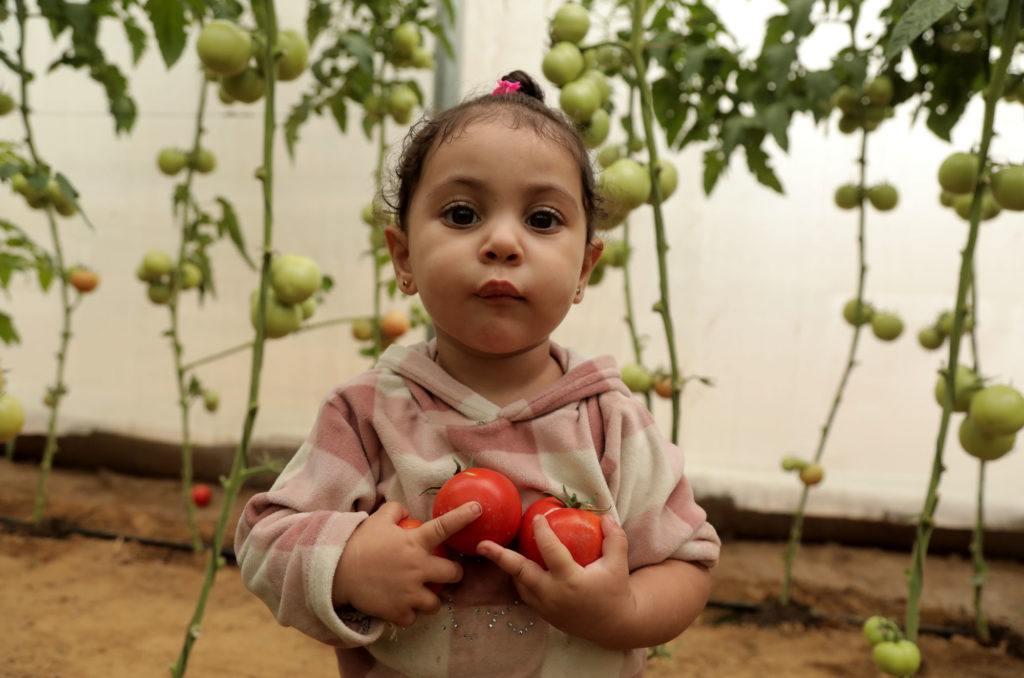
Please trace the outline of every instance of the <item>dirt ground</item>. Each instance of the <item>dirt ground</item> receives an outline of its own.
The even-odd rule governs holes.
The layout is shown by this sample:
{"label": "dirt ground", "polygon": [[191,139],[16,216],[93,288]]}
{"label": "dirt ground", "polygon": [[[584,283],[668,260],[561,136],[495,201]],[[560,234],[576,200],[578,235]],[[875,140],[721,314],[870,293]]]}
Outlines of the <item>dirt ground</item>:
{"label": "dirt ground", "polygon": [[[125,540],[73,535],[63,539],[32,536],[5,521],[0,528],[0,678],[92,678],[165,676],[180,652],[203,580],[207,556]],[[904,569],[909,565],[909,554],[828,544],[805,544],[798,553],[793,597],[826,618],[811,626],[797,621],[757,623],[757,618],[736,611],[743,605],[775,600],[782,574],[782,544],[766,542],[726,542],[720,566],[714,572],[713,601],[698,622],[667,648],[669,656],[652,658],[647,675],[655,678],[878,677],[857,622],[878,612],[901,619],[905,609]],[[301,675],[308,678],[337,676],[332,652],[295,631],[278,626],[264,606],[241,586],[237,569],[230,565],[219,571],[188,666],[188,677],[231,678]],[[51,473],[46,516],[95,530],[187,543],[181,494],[176,480],[135,477],[107,471],[82,471],[58,468]],[[939,630],[968,625],[971,616],[970,563],[959,556],[930,556],[927,566],[922,607],[923,628],[937,627],[919,638],[925,663],[918,675],[933,678],[1022,678],[1024,663],[1011,641],[985,648],[965,635],[944,636]],[[991,622],[1017,633],[1024,631],[1024,562],[991,561],[984,605]],[[0,518],[28,521],[39,474],[35,465],[0,460]],[[212,505],[199,511],[202,532],[209,538],[215,527],[222,495],[216,487]],[[248,491],[240,497],[229,523],[231,532]]]}

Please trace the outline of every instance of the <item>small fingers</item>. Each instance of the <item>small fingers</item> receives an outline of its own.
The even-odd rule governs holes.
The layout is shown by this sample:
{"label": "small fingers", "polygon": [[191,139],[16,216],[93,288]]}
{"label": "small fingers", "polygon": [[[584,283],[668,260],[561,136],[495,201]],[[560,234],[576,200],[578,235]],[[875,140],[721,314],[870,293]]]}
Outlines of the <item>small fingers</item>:
{"label": "small fingers", "polygon": [[537,578],[543,575],[543,570],[535,563],[517,552],[502,547],[493,541],[485,540],[479,543],[477,547],[478,554],[487,558],[493,562],[503,571],[512,577],[518,583],[522,583],[529,587],[536,584]]}
{"label": "small fingers", "polygon": [[473,501],[464,504],[424,524],[418,532],[427,536],[424,545],[430,548],[436,547],[444,542],[451,536],[458,532],[478,518],[483,510],[478,502]]}
{"label": "small fingers", "polygon": [[387,502],[380,506],[373,514],[388,519],[392,522],[397,524],[401,520],[409,516],[409,512],[401,503],[392,501],[393,502]]}
{"label": "small fingers", "polygon": [[569,550],[559,539],[544,516],[539,515],[534,517],[533,522],[534,535],[538,549],[549,571],[556,575],[562,575],[579,567]]}
{"label": "small fingers", "polygon": [[625,531],[612,515],[606,513],[601,516],[601,526],[604,537],[602,544],[602,558],[606,558],[613,563],[627,566],[628,556],[628,540]]}

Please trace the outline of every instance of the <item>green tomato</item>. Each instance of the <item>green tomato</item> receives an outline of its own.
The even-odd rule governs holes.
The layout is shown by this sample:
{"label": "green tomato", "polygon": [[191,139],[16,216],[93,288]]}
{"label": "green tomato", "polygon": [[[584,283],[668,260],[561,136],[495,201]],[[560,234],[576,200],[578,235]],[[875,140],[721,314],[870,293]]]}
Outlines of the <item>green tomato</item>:
{"label": "green tomato", "polygon": [[151,302],[158,305],[167,304],[171,299],[173,292],[172,288],[166,281],[156,280],[149,283],[147,290],[147,295]]}
{"label": "green tomato", "polygon": [[216,156],[210,151],[206,149],[200,149],[193,159],[190,153],[188,163],[199,172],[205,174],[212,172],[216,167]]}
{"label": "green tomato", "polygon": [[564,85],[560,93],[559,104],[563,111],[576,123],[587,123],[599,108],[601,97],[598,87],[591,78],[579,78]]}
{"label": "green tomato", "polygon": [[281,254],[273,258],[270,267],[270,281],[278,299],[285,303],[292,304],[299,304],[312,296],[322,286],[322,275],[319,267],[313,259],[298,254]]}
{"label": "green tomato", "polygon": [[998,384],[981,389],[970,402],[970,415],[981,432],[989,436],[1003,436],[1012,435],[1024,427],[1024,396],[1014,388],[1008,385]]}
{"label": "green tomato", "polygon": [[1015,442],[1015,434],[992,436],[987,435],[978,428],[972,417],[968,415],[961,423],[958,433],[958,438],[963,449],[969,454],[981,460],[990,461],[1000,458],[1011,450]]}
{"label": "green tomato", "polygon": [[630,249],[625,241],[621,240],[609,240],[604,243],[604,248],[601,255],[601,259],[609,266],[619,268],[624,267],[628,261],[630,253]]}
{"label": "green tomato", "polygon": [[6,392],[0,394],[0,442],[6,442],[17,436],[21,431],[24,424],[25,417],[23,408],[21,402],[16,396]]}
{"label": "green tomato", "polygon": [[[665,158],[659,158],[658,163],[658,170],[657,174],[658,180],[659,197],[661,202],[665,202],[675,191],[678,185],[678,173],[675,165]],[[647,202],[651,202],[653,198],[649,197]]]}
{"label": "green tomato", "polygon": [[588,148],[595,148],[604,142],[607,138],[610,131],[610,116],[604,109],[598,108],[592,115],[590,119],[583,127],[581,131],[581,136]]}
{"label": "green tomato", "polygon": [[201,284],[203,277],[201,269],[195,264],[191,262],[184,262],[181,266],[181,289],[191,289],[196,287]]}
{"label": "green tomato", "polygon": [[[266,303],[266,338],[280,338],[295,331],[301,326],[302,318],[301,308],[296,304],[286,303],[277,298],[273,288],[269,288]],[[257,328],[259,308],[259,288],[251,292],[251,321],[253,328]]]}
{"label": "green tomato", "polygon": [[306,69],[308,65],[308,57],[309,45],[305,37],[295,30],[289,29],[278,32],[277,46],[282,52],[277,64],[277,78],[282,81],[289,81],[297,79]]}
{"label": "green tomato", "polygon": [[621,368],[621,377],[623,382],[632,392],[641,393],[649,391],[653,385],[653,375],[646,368],[638,364],[634,363],[626,365]]}
{"label": "green tomato", "polygon": [[920,345],[925,349],[932,350],[939,348],[944,342],[944,335],[933,326],[921,329],[918,334],[918,340]]}
{"label": "green tomato", "polygon": [[[994,199],[990,188],[984,187],[981,197],[981,213],[980,217],[981,221],[986,221],[992,219],[1000,213],[1001,209]],[[973,194],[969,193],[955,196],[953,200],[953,209],[960,217],[966,221],[970,221],[970,215],[973,199]]]}
{"label": "green tomato", "polygon": [[889,184],[881,184],[872,187],[867,190],[867,197],[874,208],[880,211],[888,211],[893,209],[898,203],[898,193],[896,188]]}
{"label": "green tomato", "polygon": [[1024,166],[1012,166],[1000,170],[994,173],[991,180],[991,188],[993,199],[1001,208],[1014,211],[1024,210]]}
{"label": "green tomato", "polygon": [[214,412],[219,408],[219,394],[212,391],[204,391],[203,396],[204,406],[207,411]]}
{"label": "green tomato", "polygon": [[844,305],[843,312],[843,316],[849,324],[856,326],[862,325],[871,321],[874,315],[874,310],[872,306],[865,301],[861,301],[858,309],[858,299],[855,298],[850,300]]}
{"label": "green tomato", "polygon": [[597,160],[600,167],[605,169],[622,157],[621,151],[621,147],[614,145],[602,147],[597,156]]}
{"label": "green tomato", "polygon": [[592,80],[597,87],[600,95],[600,106],[605,104],[611,99],[611,87],[605,74],[597,69],[591,68],[584,70],[580,78],[586,78]]}
{"label": "green tomato", "polygon": [[861,107],[861,96],[851,85],[841,85],[835,92],[833,96],[833,104],[845,114],[850,114],[858,112]]}
{"label": "green tomato", "polygon": [[853,134],[859,130],[863,123],[863,118],[861,114],[857,113],[845,113],[839,117],[838,128],[841,133],[847,135]]}
{"label": "green tomato", "polygon": [[919,649],[913,642],[906,640],[898,640],[894,641],[883,641],[873,646],[872,657],[875,664],[880,670],[889,675],[896,676],[911,676],[920,668],[921,658]]}
{"label": "green tomato", "polygon": [[570,42],[563,41],[556,44],[544,57],[542,64],[542,71],[547,79],[559,87],[563,86],[576,79],[583,70],[584,62],[582,54],[578,47]]}
{"label": "green tomato", "polygon": [[572,43],[579,43],[586,35],[590,27],[590,19],[588,11],[578,3],[571,2],[563,5],[557,10],[550,24],[550,35],[552,42],[566,41]]}
{"label": "green tomato", "polygon": [[887,312],[874,313],[871,319],[872,330],[876,337],[884,341],[893,341],[901,335],[904,328],[904,324],[897,314]]}
{"label": "green tomato", "polygon": [[938,173],[938,180],[943,190],[959,195],[972,193],[976,183],[979,165],[977,156],[971,153],[957,152],[948,156],[941,164]]}
{"label": "green tomato", "polygon": [[888,76],[882,75],[869,82],[865,88],[865,94],[872,104],[886,105],[891,102],[893,95],[893,82]]}
{"label": "green tomato", "polygon": [[252,51],[252,40],[248,33],[232,21],[225,19],[215,19],[204,26],[197,41],[196,47],[201,61],[208,69],[222,76],[232,76],[244,71],[249,62]]}
{"label": "green tomato", "polygon": [[169,254],[161,250],[154,249],[146,252],[143,258],[141,268],[145,275],[144,280],[151,281],[157,280],[170,274],[174,268],[174,264],[173,260]]}
{"label": "green tomato", "polygon": [[221,83],[225,92],[236,100],[245,103],[254,103],[262,98],[266,90],[266,81],[256,68],[245,68],[241,72],[231,76],[225,76]]}
{"label": "green tomato", "polygon": [[873,646],[885,641],[889,641],[894,639],[894,624],[888,619],[884,617],[876,615],[868,618],[862,626],[863,633],[868,642]]}
{"label": "green tomato", "polygon": [[839,208],[848,210],[856,208],[861,203],[861,192],[859,186],[855,184],[844,184],[837,188],[834,195],[834,202]]}
{"label": "green tomato", "polygon": [[389,101],[390,111],[394,119],[401,124],[406,124],[411,118],[412,111],[419,102],[416,92],[409,86],[405,84],[399,84],[392,87],[389,96]]}
{"label": "green tomato", "polygon": [[0,92],[0,116],[8,115],[15,107],[15,102],[12,97],[4,92]]}
{"label": "green tomato", "polygon": [[311,296],[299,304],[302,315],[302,319],[306,320],[313,316],[316,310],[317,303],[315,297]]}
{"label": "green tomato", "polygon": [[[953,406],[953,411],[960,412],[967,412],[973,398],[983,387],[983,381],[975,371],[966,365],[958,364],[955,379],[955,394]],[[934,395],[937,402],[941,407],[945,406],[947,394],[947,370],[941,370],[934,388]]]}
{"label": "green tomato", "polygon": [[161,150],[158,155],[157,162],[159,170],[166,175],[172,176],[178,173],[185,167],[187,158],[186,154],[175,148],[168,147]]}
{"label": "green tomato", "polygon": [[396,27],[391,36],[391,47],[395,54],[401,57],[410,58],[416,47],[420,46],[421,42],[421,37],[418,25],[414,22],[409,21],[403,23]]}
{"label": "green tomato", "polygon": [[629,158],[620,158],[603,171],[599,178],[600,193],[606,202],[606,207],[610,212],[617,213],[634,209],[645,203],[649,197],[651,189],[651,181],[649,172],[639,163]]}

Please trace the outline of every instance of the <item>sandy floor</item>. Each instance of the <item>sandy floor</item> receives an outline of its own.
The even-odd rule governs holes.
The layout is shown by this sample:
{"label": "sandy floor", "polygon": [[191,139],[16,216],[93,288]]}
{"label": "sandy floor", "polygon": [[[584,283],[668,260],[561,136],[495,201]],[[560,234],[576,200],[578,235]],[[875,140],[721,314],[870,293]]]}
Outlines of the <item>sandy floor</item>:
{"label": "sandy floor", "polygon": [[[0,678],[91,678],[165,676],[179,653],[203,580],[206,557],[127,541],[74,536],[64,539],[33,537],[0,527]],[[805,545],[797,556],[795,599],[834,619],[813,628],[791,621],[758,626],[749,619],[733,620],[734,609],[718,603],[709,607],[699,622],[668,647],[671,655],[650,660],[649,677],[684,676],[698,678],[879,677],[857,625],[844,620],[879,613],[902,617],[906,590],[903,573],[909,562],[908,554],[833,545]],[[241,586],[235,567],[221,569],[205,611],[202,632],[192,652],[187,675],[197,677],[336,676],[332,651],[276,623],[265,608]],[[106,472],[86,472],[58,469],[52,474],[46,515],[94,529],[187,542],[180,489],[174,480],[141,478]],[[759,542],[728,542],[715,574],[713,596],[717,602],[759,603],[778,595],[782,544]],[[989,649],[962,635],[947,638],[928,632],[919,640],[925,660],[920,677],[1019,678],[1024,675],[1024,661],[1008,652],[1006,643]],[[929,558],[923,604],[923,623],[938,626],[964,626],[971,616],[968,562],[957,556]],[[991,561],[985,608],[992,623],[1024,632],[1024,562]],[[0,516],[25,520],[30,516],[38,472],[33,466],[0,461]],[[212,505],[200,511],[201,531],[211,535],[220,508],[217,489]]]}

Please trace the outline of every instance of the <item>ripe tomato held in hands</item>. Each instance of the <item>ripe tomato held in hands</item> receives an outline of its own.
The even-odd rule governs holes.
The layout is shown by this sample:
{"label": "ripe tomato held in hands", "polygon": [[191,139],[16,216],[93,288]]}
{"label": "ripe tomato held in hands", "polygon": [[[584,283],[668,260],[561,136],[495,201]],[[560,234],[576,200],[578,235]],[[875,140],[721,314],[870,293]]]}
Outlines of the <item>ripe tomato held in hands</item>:
{"label": "ripe tomato held in hands", "polygon": [[441,486],[434,500],[432,516],[436,518],[468,502],[475,501],[481,505],[482,513],[476,520],[446,540],[446,544],[454,550],[467,555],[477,555],[477,544],[483,540],[490,540],[504,547],[512,542],[518,532],[522,517],[522,508],[518,490],[511,480],[499,472],[484,468],[470,468],[459,472]]}
{"label": "ripe tomato held in hands", "polygon": [[518,535],[519,552],[545,569],[548,568],[537,544],[534,529],[534,517],[543,516],[561,542],[567,547],[575,561],[584,567],[599,558],[602,553],[603,533],[600,516],[592,511],[581,508],[567,506],[562,499],[550,495],[534,502],[524,513],[523,522]]}
{"label": "ripe tomato held in hands", "polygon": [[[403,529],[411,530],[422,526],[425,522],[414,518],[405,517],[396,524]],[[432,554],[435,556],[450,559],[452,554],[449,548],[445,544],[441,544],[433,549]],[[427,588],[436,594],[440,594],[440,592],[443,588],[444,584],[440,583],[427,583]]]}

